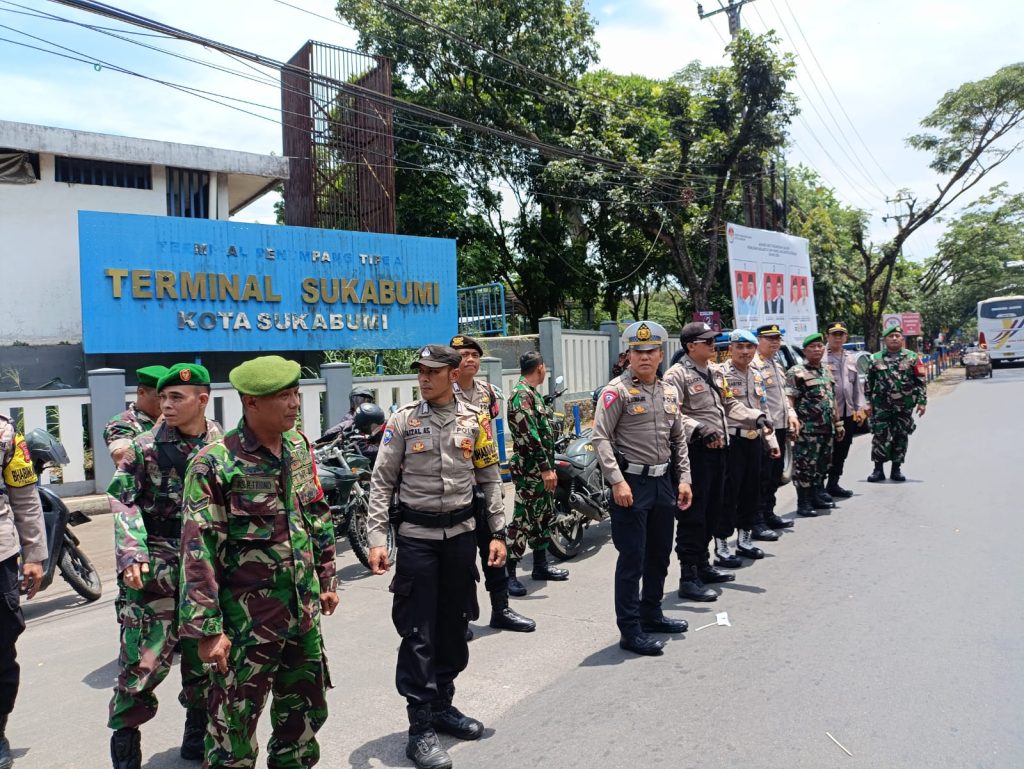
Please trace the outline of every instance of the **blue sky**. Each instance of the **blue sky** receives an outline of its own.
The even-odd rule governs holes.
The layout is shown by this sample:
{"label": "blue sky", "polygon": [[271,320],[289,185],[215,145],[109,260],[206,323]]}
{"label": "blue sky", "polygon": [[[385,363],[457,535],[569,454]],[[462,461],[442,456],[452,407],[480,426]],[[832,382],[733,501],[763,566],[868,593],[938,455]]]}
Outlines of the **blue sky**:
{"label": "blue sky", "polygon": [[[884,200],[906,186],[925,200],[936,184],[924,157],[903,144],[944,92],[968,80],[980,79],[1021,58],[1024,35],[1024,8],[1018,0],[992,0],[986,4],[947,0],[756,0],[743,8],[743,24],[758,33],[772,27],[783,39],[782,48],[798,54],[797,94],[804,112],[792,126],[790,158],[815,168],[844,201],[875,213],[872,233],[877,241],[893,231],[880,217],[894,211]],[[222,55],[157,38],[128,35],[133,39],[245,74],[249,80],[71,25],[23,14],[48,13],[109,28],[121,25],[42,0],[0,0],[0,26],[0,38],[50,49],[57,45],[157,78],[252,102],[235,104],[250,115],[151,82],[0,41],[0,69],[4,90],[0,119],[259,152],[280,152],[279,97],[271,72],[253,70]],[[724,14],[699,21],[695,0],[643,0],[587,2],[597,21],[602,67],[662,78],[696,58],[706,64],[722,63],[727,26]],[[324,19],[271,0],[180,0],[170,3],[149,0],[123,0],[115,5],[206,36],[285,60],[309,38],[352,47],[357,33],[335,20],[330,0],[287,0]],[[916,259],[930,254],[942,226],[931,226],[908,242],[907,252]],[[993,177],[1024,190],[1024,159],[1018,157]],[[242,220],[269,220],[272,201],[264,200],[239,215]],[[717,0],[703,0],[706,12],[717,7]]]}

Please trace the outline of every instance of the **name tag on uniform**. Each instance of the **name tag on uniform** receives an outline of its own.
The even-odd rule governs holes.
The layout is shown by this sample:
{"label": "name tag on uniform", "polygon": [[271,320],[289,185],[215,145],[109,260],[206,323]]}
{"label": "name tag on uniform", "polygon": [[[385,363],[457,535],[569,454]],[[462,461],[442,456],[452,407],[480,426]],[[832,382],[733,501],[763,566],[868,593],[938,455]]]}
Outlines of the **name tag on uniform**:
{"label": "name tag on uniform", "polygon": [[273,476],[240,476],[234,478],[232,481],[231,491],[235,493],[250,494],[260,494],[264,493],[275,494],[277,489],[277,478]]}

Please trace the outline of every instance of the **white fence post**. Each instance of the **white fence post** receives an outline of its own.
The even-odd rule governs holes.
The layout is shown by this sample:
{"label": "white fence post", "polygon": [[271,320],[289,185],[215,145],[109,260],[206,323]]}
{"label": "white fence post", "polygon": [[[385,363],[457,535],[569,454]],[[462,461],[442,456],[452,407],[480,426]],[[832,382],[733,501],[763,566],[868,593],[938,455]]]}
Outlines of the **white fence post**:
{"label": "white fence post", "polygon": [[104,427],[110,419],[125,409],[125,373],[123,369],[104,368],[87,371],[88,385],[91,403],[90,410],[90,435],[93,454],[95,490],[99,492],[105,491],[113,475],[115,468],[103,438]]}
{"label": "white fence post", "polygon": [[[562,340],[562,327],[560,319],[552,317],[544,317],[539,320],[539,350],[549,371],[548,385],[548,394],[554,393],[556,387],[554,381],[559,375],[565,376]],[[557,403],[557,407],[561,408],[561,403]]]}
{"label": "white fence post", "polygon": [[347,414],[349,407],[349,396],[353,386],[353,373],[351,363],[340,362],[338,363],[329,363],[321,365],[321,374],[324,378],[326,389],[325,403],[328,428],[342,422]]}

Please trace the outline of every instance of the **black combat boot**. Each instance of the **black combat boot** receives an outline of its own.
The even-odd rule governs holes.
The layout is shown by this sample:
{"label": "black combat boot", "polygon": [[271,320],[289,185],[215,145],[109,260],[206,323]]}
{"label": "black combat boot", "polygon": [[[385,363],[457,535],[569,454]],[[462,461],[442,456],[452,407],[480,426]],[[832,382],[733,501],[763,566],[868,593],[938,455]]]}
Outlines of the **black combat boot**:
{"label": "black combat boot", "polygon": [[760,515],[752,528],[752,536],[754,540],[763,541],[776,541],[780,539],[781,535],[768,526],[763,518]]}
{"label": "black combat boot", "polygon": [[452,684],[442,687],[442,697],[440,701],[435,703],[431,710],[431,726],[438,732],[448,734],[462,740],[476,740],[482,736],[484,729],[482,722],[465,715],[452,704],[456,687]]}
{"label": "black combat boot", "polygon": [[874,469],[867,479],[868,482],[881,482],[885,480],[885,476],[883,462],[875,462]]}
{"label": "black combat boot", "polygon": [[797,486],[797,493],[798,503],[797,510],[797,514],[804,517],[816,517],[818,514],[814,508],[811,497],[811,489]]}
{"label": "black combat boot", "polygon": [[440,742],[432,722],[432,710],[430,705],[407,705],[407,710],[410,724],[406,755],[420,769],[451,769],[452,763],[450,756]]}
{"label": "black combat boot", "polygon": [[556,567],[548,563],[546,549],[533,550],[533,568],[531,576],[535,580],[563,581],[568,580],[569,576],[568,570]]}
{"label": "black combat boot", "polygon": [[765,554],[763,550],[753,544],[751,530],[745,529],[737,529],[737,554],[749,559],[757,560],[763,559]]}
{"label": "black combat boot", "polygon": [[138,728],[132,727],[118,729],[113,732],[110,743],[111,755],[113,769],[141,769],[142,760],[141,751],[141,738]]}
{"label": "black combat boot", "polygon": [[712,602],[717,600],[717,593],[704,585],[698,572],[698,567],[694,565],[682,565],[681,570],[681,576],[678,594],[680,598],[703,602]]}
{"label": "black combat boot", "polygon": [[707,563],[698,566],[698,575],[701,581],[705,584],[710,584],[730,582],[735,581],[735,576],[733,573],[722,571]]}
{"label": "black combat boot", "polygon": [[522,597],[527,594],[527,590],[523,583],[518,579],[517,572],[518,561],[509,559],[506,565],[508,576],[508,583],[507,590],[509,595],[513,597]]}
{"label": "black combat boot", "polygon": [[533,632],[537,626],[534,621],[520,614],[509,607],[508,592],[504,590],[497,590],[490,593],[492,612],[489,625],[494,629],[507,630],[515,632]]}
{"label": "black combat boot", "polygon": [[791,528],[795,525],[792,520],[783,519],[773,512],[767,513],[764,515],[766,525],[772,529],[777,530]]}
{"label": "black combat boot", "polygon": [[9,742],[6,737],[6,726],[8,717],[7,714],[0,716],[0,769],[10,769],[13,765],[13,758],[11,754]]}
{"label": "black combat boot", "polygon": [[727,568],[739,568],[743,566],[743,561],[731,551],[727,538],[723,538],[715,537],[715,566]]}
{"label": "black combat boot", "polygon": [[901,471],[901,463],[893,462],[890,473],[890,479],[897,482],[901,482],[906,481],[906,478]]}
{"label": "black combat boot", "polygon": [[835,504],[831,497],[826,494],[821,484],[813,486],[810,490],[811,502],[813,507],[817,510],[827,510],[835,508]]}
{"label": "black combat boot", "polygon": [[829,482],[826,490],[832,498],[846,499],[853,496],[853,492],[840,486],[838,482],[840,476],[835,474],[829,474]]}
{"label": "black combat boot", "polygon": [[180,754],[183,759],[190,760],[202,760],[205,755],[204,741],[207,729],[207,712],[201,708],[187,708],[186,713],[186,718]]}

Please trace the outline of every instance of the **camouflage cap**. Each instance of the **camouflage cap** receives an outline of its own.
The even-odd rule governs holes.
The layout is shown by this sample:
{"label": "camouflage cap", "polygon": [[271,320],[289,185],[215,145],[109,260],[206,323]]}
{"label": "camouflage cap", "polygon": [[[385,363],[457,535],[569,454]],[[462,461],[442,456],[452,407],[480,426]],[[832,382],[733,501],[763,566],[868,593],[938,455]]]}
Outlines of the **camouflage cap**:
{"label": "camouflage cap", "polygon": [[451,347],[440,345],[427,345],[418,352],[417,356],[411,363],[410,368],[415,371],[422,365],[431,368],[438,368],[447,367],[458,368],[461,364],[461,357],[457,351]]}
{"label": "camouflage cap", "polygon": [[767,324],[757,327],[756,332],[758,337],[782,337],[782,331],[780,327],[776,322],[772,324]]}
{"label": "camouflage cap", "polygon": [[621,339],[622,345],[631,350],[651,350],[661,348],[667,339],[667,332],[661,324],[651,321],[636,321],[623,331]]}
{"label": "camouflage cap", "polygon": [[484,353],[482,346],[475,338],[465,335],[456,335],[450,339],[449,346],[453,349],[457,350],[466,349],[474,349],[482,356]]}
{"label": "camouflage cap", "polygon": [[811,344],[817,342],[824,343],[824,336],[820,332],[816,332],[809,335],[804,338],[802,345],[805,348]]}
{"label": "camouflage cap", "polygon": [[900,324],[891,324],[883,331],[882,336],[884,337],[889,335],[893,333],[900,333],[902,336],[902,328]]}
{"label": "camouflage cap", "polygon": [[208,386],[210,382],[210,376],[208,370],[201,365],[188,363],[179,363],[172,366],[165,375],[160,378],[156,386],[158,392],[168,386],[183,385],[201,385]]}
{"label": "camouflage cap", "polygon": [[167,367],[159,365],[153,365],[137,369],[136,374],[139,386],[156,388],[161,377],[163,377],[168,371]]}
{"label": "camouflage cap", "polygon": [[298,385],[301,368],[298,363],[275,355],[258,357],[245,362],[231,370],[228,377],[231,383],[240,394],[257,396],[270,395]]}

